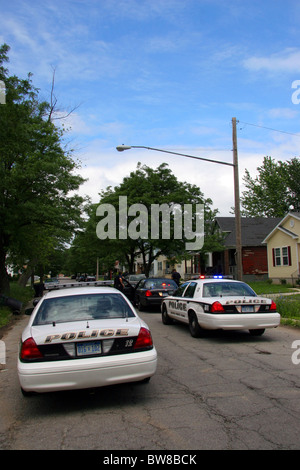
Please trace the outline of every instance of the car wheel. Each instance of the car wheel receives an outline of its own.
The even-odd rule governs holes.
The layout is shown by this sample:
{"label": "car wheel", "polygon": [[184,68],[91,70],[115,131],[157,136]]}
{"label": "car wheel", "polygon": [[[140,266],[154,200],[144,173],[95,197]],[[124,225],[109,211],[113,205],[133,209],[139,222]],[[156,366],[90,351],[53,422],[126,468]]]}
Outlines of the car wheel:
{"label": "car wheel", "polygon": [[260,336],[264,334],[265,330],[266,329],[251,329],[250,331],[249,329],[250,335],[255,336]]}
{"label": "car wheel", "polygon": [[162,308],[162,320],[163,324],[168,325],[172,324],[173,323],[173,319],[171,318],[170,317],[167,312],[167,307],[166,309],[165,303]]}
{"label": "car wheel", "polygon": [[189,315],[189,326],[190,332],[192,337],[197,337],[195,338],[202,336],[202,329],[199,324],[198,321],[196,314],[194,312],[190,312]]}

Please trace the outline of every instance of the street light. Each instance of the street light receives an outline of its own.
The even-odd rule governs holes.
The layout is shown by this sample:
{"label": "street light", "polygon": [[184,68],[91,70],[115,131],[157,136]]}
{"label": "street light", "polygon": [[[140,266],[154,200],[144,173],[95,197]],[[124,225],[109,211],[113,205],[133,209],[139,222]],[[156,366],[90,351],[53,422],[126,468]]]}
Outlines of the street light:
{"label": "street light", "polygon": [[121,152],[122,151],[129,150],[134,148],[151,150],[195,159],[213,163],[225,165],[233,167],[234,177],[234,187],[235,209],[235,218],[236,240],[236,253],[237,275],[237,280],[242,280],[242,254],[241,231],[240,201],[239,188],[238,160],[237,146],[236,129],[236,118],[232,118],[232,128],[233,150],[233,163],[224,162],[212,159],[199,157],[195,156],[151,147],[143,146],[128,146],[123,144],[116,147],[117,150]]}

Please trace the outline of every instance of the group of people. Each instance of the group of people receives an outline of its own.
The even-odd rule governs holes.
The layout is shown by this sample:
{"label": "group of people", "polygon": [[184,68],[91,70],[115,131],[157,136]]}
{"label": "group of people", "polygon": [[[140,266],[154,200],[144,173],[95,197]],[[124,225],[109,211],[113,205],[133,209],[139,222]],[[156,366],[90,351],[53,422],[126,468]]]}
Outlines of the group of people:
{"label": "group of people", "polygon": [[[114,287],[122,292],[124,291],[124,288],[123,275],[122,271],[119,271],[115,277],[114,282]],[[172,278],[176,283],[179,286],[180,281],[181,277],[180,273],[177,272],[176,269],[173,269],[172,272]]]}

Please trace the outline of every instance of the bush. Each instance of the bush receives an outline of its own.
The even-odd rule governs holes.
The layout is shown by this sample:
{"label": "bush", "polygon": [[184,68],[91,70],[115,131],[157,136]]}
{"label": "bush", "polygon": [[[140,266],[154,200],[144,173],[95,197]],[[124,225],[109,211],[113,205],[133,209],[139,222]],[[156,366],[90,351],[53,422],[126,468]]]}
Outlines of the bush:
{"label": "bush", "polygon": [[[31,287],[26,287],[24,288],[20,286],[15,282],[12,282],[10,286],[10,292],[9,297],[16,299],[22,302],[23,306],[30,300],[35,296]],[[11,319],[13,314],[10,308],[6,307],[7,306],[0,305],[0,327],[2,327],[8,324]]]}

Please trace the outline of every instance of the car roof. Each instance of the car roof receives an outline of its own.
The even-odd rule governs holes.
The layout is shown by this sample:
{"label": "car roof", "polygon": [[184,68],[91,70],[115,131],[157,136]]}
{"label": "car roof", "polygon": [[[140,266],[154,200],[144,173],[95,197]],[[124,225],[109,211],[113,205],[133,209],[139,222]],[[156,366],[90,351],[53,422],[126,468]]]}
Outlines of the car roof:
{"label": "car roof", "polygon": [[64,297],[73,295],[96,294],[118,294],[122,295],[119,290],[116,289],[112,287],[98,286],[89,286],[87,287],[75,287],[65,288],[48,292],[43,296],[43,300],[45,298],[51,298]]}

